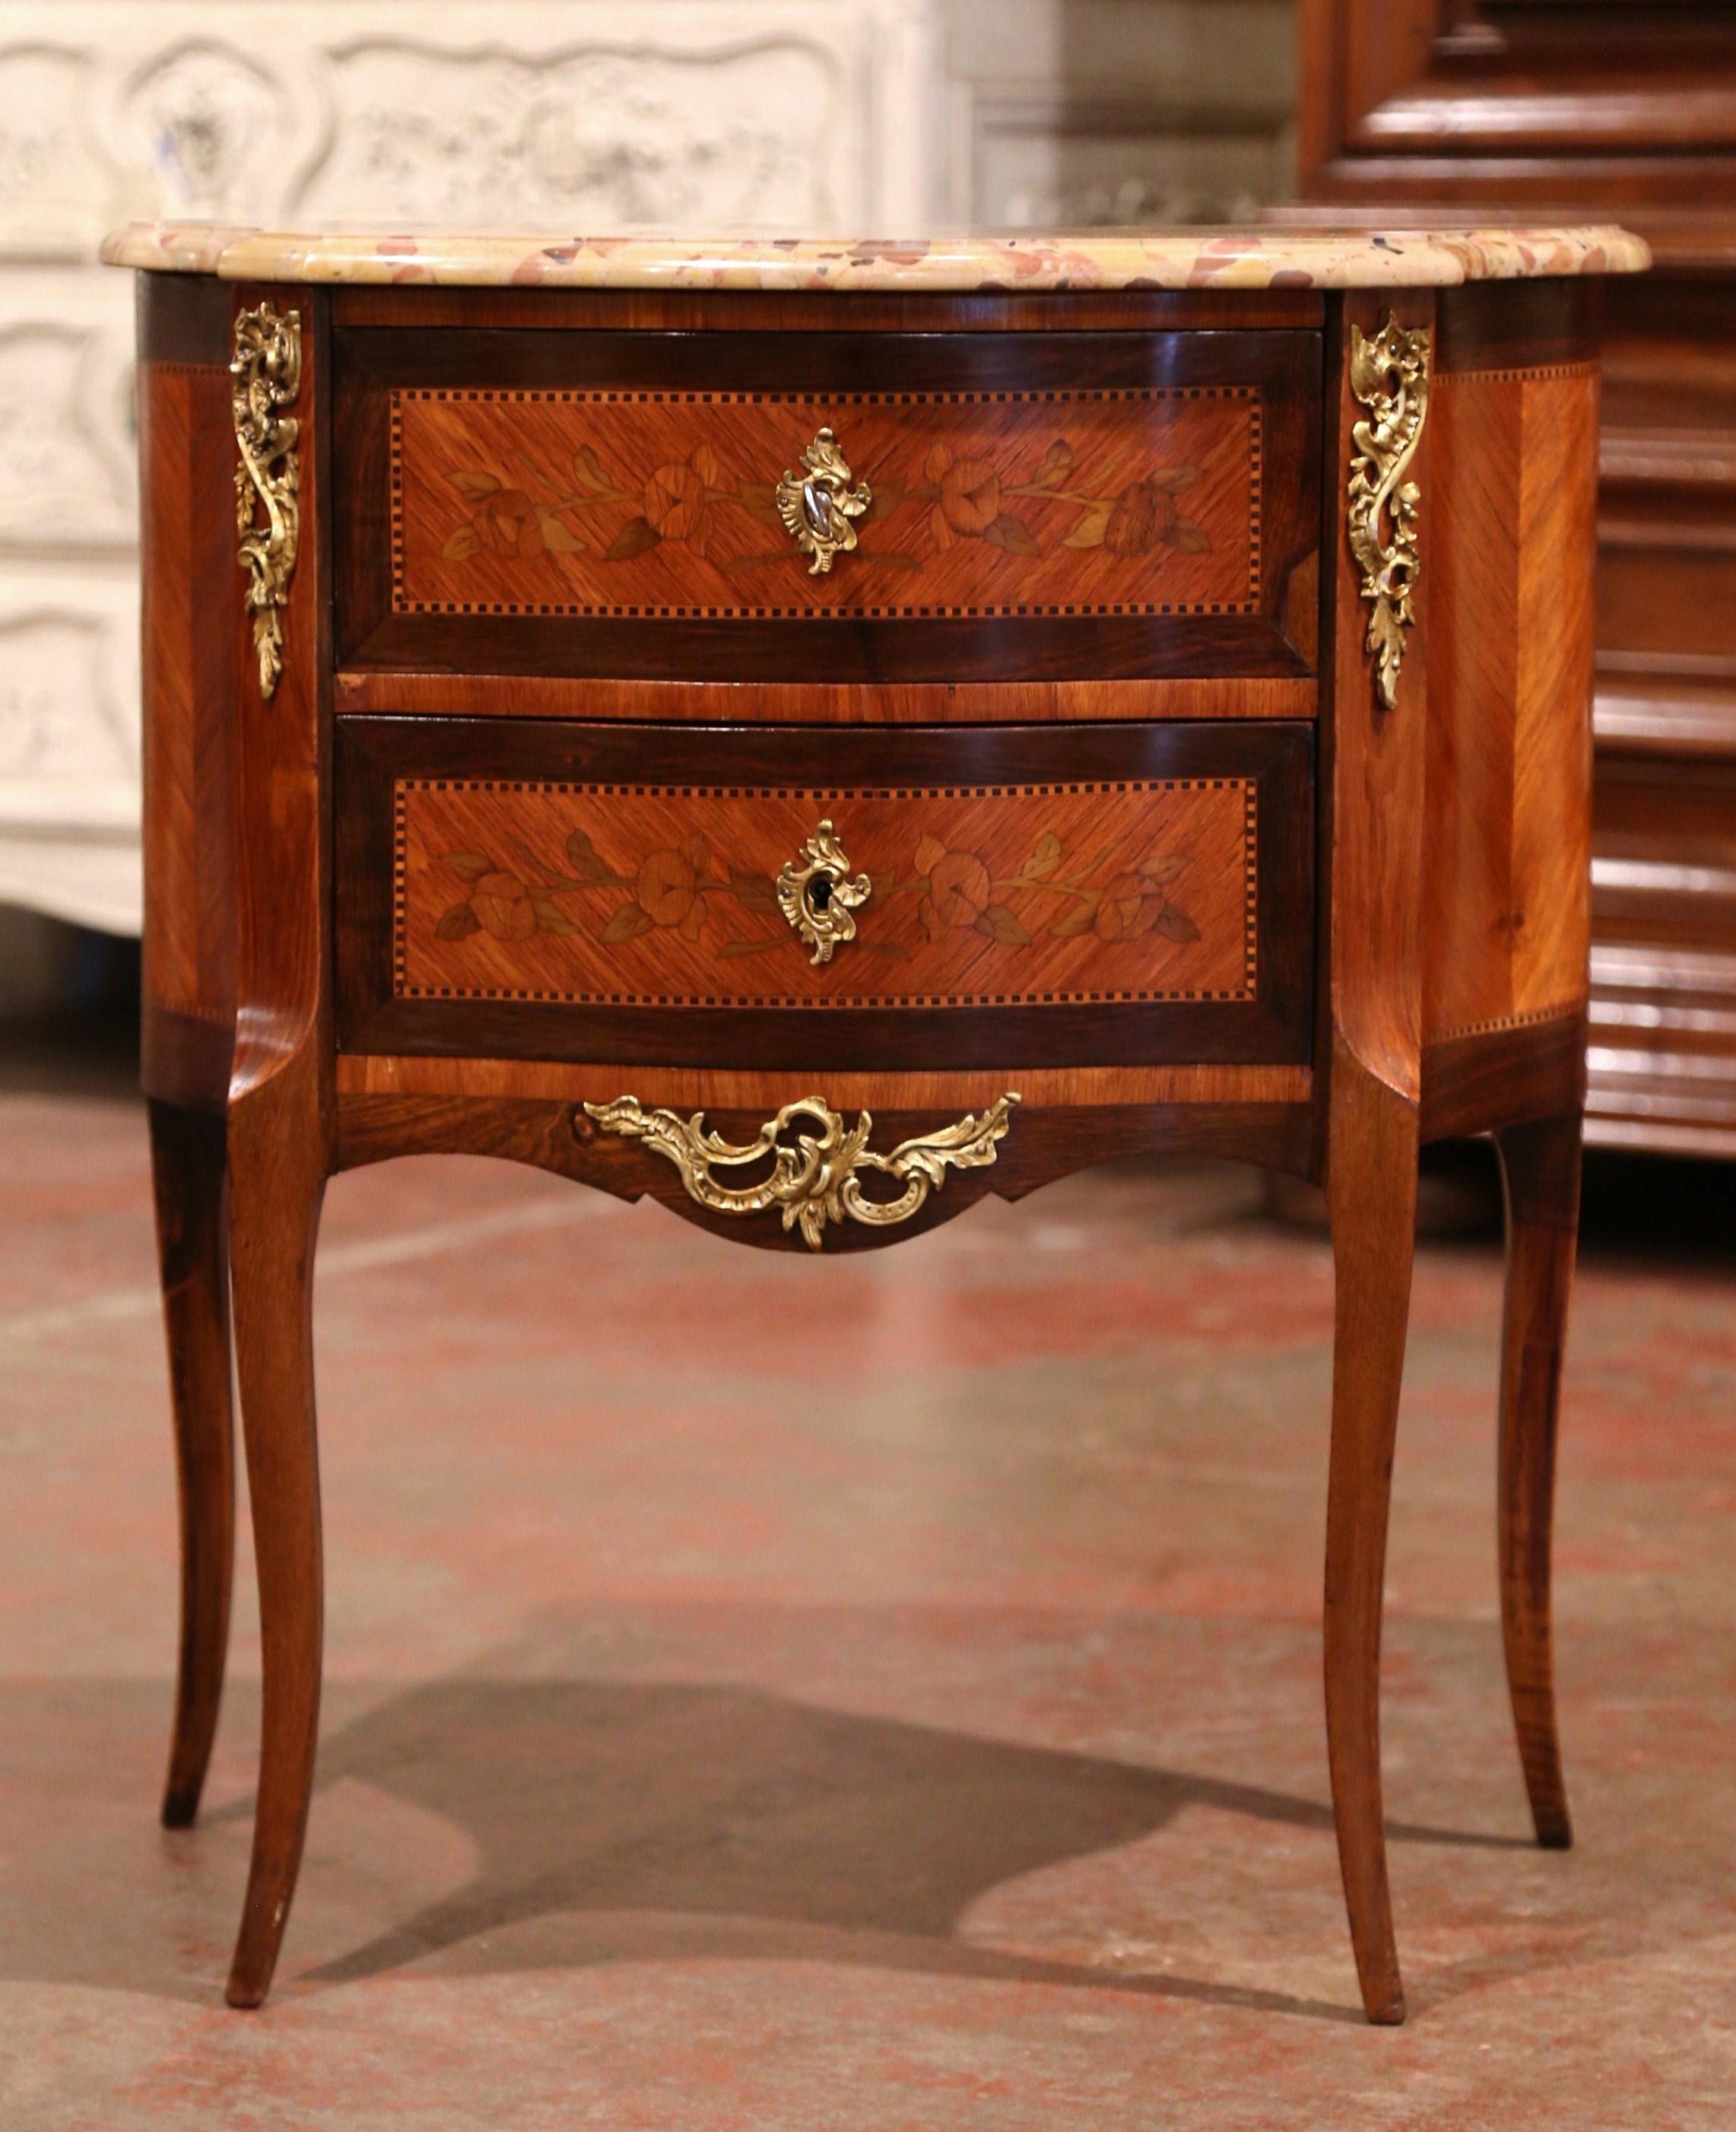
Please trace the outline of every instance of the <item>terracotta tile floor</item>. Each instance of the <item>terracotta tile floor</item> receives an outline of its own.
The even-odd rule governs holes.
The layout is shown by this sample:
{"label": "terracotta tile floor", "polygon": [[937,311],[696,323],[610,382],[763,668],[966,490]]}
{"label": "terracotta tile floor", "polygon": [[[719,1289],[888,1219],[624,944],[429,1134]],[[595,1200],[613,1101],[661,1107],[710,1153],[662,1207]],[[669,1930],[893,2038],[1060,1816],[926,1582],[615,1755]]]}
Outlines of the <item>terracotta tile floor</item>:
{"label": "terracotta tile floor", "polygon": [[338,1181],[328,1202],[319,1297],[329,1582],[328,1701],[310,1846],[274,2002],[259,2017],[218,2003],[246,1864],[257,1700],[251,1560],[242,1553],[232,1682],[203,1826],[171,1837],[156,1826],[174,1633],[173,1502],[141,1113],[124,1100],[19,1092],[0,1097],[0,2125],[7,2132],[601,2127],[602,2132],[1124,2132],[1129,2128],[1727,2132],[1736,2104],[1736,1247],[1699,1261],[1595,1251],[1583,1275],[1568,1387],[1559,1601],[1566,1751],[1580,1847],[1565,1856],[1530,1848],[1497,1655],[1490,1486],[1498,1262],[1487,1246],[1427,1248],[1418,1275],[1389,1578],[1387,1758],[1397,1904],[1412,2022],[1373,2033],[1358,2018],[1326,1803],[1316,1633],[1331,1280],[1323,1241],[1261,1221],[1254,1181],[1234,1169],[1096,1174],[846,1265],[725,1250],[666,1215],[479,1162],[406,1163]]}

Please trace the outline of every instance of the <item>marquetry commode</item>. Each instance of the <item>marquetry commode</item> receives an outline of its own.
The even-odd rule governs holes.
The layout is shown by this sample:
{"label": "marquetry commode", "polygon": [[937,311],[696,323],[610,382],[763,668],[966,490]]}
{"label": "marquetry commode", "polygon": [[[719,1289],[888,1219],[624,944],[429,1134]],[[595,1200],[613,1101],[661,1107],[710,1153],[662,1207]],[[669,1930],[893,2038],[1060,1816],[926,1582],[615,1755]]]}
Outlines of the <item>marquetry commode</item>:
{"label": "marquetry commode", "polygon": [[1577,1195],[1585,986],[1597,275],[1642,267],[1644,247],[1617,230],[1369,235],[1206,232],[876,243],[369,237],[160,227],[122,233],[107,257],[139,268],[145,583],[145,1040],[183,1503],[184,1638],[165,1819],[193,1817],[213,1736],[227,1635],[233,1518],[229,1301],[258,1554],[264,1651],[263,1749],[252,1867],[228,1996],[254,2006],[267,1990],[300,1859],[313,1767],[323,1627],[309,1278],[324,1180],[335,1170],[413,1150],[492,1152],[666,1205],[726,1236],[802,1250],[880,1245],[1105,1157],[1143,1150],[1225,1153],[1325,1182],[1339,1276],[1324,1612],[1326,1715],[1338,1839],[1363,1999],[1372,2019],[1403,2017],[1382,1838],[1378,1712],[1380,1595],[1420,1140],[1491,1131],[1502,1149],[1510,1212],[1499,1502],[1505,1655],[1538,1839],[1568,1842],[1550,1669],[1549,1548],[1555,1414]]}

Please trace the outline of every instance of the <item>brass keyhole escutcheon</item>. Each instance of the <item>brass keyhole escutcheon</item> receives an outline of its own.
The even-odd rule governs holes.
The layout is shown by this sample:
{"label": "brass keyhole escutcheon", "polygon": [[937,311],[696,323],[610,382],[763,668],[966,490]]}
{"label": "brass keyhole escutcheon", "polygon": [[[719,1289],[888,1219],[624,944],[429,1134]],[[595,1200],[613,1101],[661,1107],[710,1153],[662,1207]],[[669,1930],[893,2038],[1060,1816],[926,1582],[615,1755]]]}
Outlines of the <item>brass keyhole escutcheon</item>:
{"label": "brass keyhole escutcheon", "polygon": [[854,910],[869,900],[872,881],[866,874],[851,876],[851,866],[830,819],[825,819],[807,841],[801,855],[802,863],[787,862],[777,876],[776,892],[784,917],[804,944],[812,948],[811,963],[817,967],[829,962],[837,947],[856,936]]}
{"label": "brass keyhole escutcheon", "polygon": [[872,502],[871,491],[866,482],[853,485],[851,472],[829,426],[822,427],[802,455],[802,473],[787,468],[775,489],[775,502],[783,522],[802,552],[810,557],[809,574],[829,574],[836,555],[856,549],[858,540],[852,521],[866,513]]}

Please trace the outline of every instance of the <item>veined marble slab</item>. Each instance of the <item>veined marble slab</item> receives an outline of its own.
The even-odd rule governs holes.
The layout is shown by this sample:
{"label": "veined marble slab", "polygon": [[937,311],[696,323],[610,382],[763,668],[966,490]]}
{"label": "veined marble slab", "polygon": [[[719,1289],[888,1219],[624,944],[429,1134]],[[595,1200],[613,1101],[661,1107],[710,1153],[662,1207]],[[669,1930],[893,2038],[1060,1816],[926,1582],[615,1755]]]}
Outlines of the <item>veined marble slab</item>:
{"label": "veined marble slab", "polygon": [[909,240],[747,237],[709,240],[645,233],[611,238],[433,230],[417,233],[278,231],[203,223],[140,223],[115,231],[102,247],[108,264],[146,270],[215,274],[223,278],[290,282],[875,291],[1080,289],[1450,286],[1475,281],[1642,271],[1651,256],[1642,240],[1617,227],[1361,231],[1256,227],[935,235]]}

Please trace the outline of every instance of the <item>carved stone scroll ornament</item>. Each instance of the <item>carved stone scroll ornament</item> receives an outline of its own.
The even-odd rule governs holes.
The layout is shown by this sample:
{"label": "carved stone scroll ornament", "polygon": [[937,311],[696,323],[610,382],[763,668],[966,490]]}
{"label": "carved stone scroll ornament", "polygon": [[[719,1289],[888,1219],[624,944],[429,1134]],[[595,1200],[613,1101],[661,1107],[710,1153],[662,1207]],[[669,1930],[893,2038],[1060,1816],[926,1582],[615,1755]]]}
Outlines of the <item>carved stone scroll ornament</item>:
{"label": "carved stone scroll ornament", "polygon": [[1370,414],[1354,425],[1355,451],[1349,478],[1348,539],[1361,573],[1361,597],[1371,603],[1365,646],[1375,659],[1374,684],[1379,699],[1388,711],[1395,708],[1407,631],[1413,622],[1412,593],[1421,568],[1417,535],[1420,495],[1417,483],[1403,478],[1417,449],[1428,406],[1431,334],[1427,329],[1402,329],[1389,310],[1372,339],[1352,324],[1350,369],[1350,391]]}
{"label": "carved stone scroll ornament", "polygon": [[279,313],[268,303],[239,313],[235,322],[235,355],[230,367],[233,420],[240,459],[235,474],[239,564],[249,576],[245,603],[252,617],[261,699],[271,698],[282,670],[282,610],[286,607],[299,547],[300,420],[282,412],[298,398],[302,365],[300,312]]}
{"label": "carved stone scroll ornament", "polygon": [[[848,1219],[871,1227],[893,1227],[913,1217],[943,1183],[947,1169],[991,1166],[1019,1096],[1011,1092],[999,1097],[981,1116],[968,1114],[957,1124],[902,1143],[885,1155],[868,1149],[872,1116],[864,1109],[851,1128],[818,1096],[784,1106],[750,1144],[736,1145],[704,1129],[703,1112],[686,1120],[669,1109],[647,1109],[630,1094],[603,1104],[583,1103],[583,1110],[606,1131],[640,1140],[676,1166],[690,1198],[714,1212],[741,1217],[777,1208],[785,1232],[798,1227],[810,1250],[820,1250],[826,1226]],[[761,1163],[770,1158],[771,1173],[759,1183],[737,1188],[722,1183],[712,1173]],[[897,1198],[874,1200],[861,1190],[861,1173],[871,1170],[889,1176],[905,1188]],[[779,1137],[798,1121],[813,1121],[818,1135],[798,1130],[794,1147]]]}

